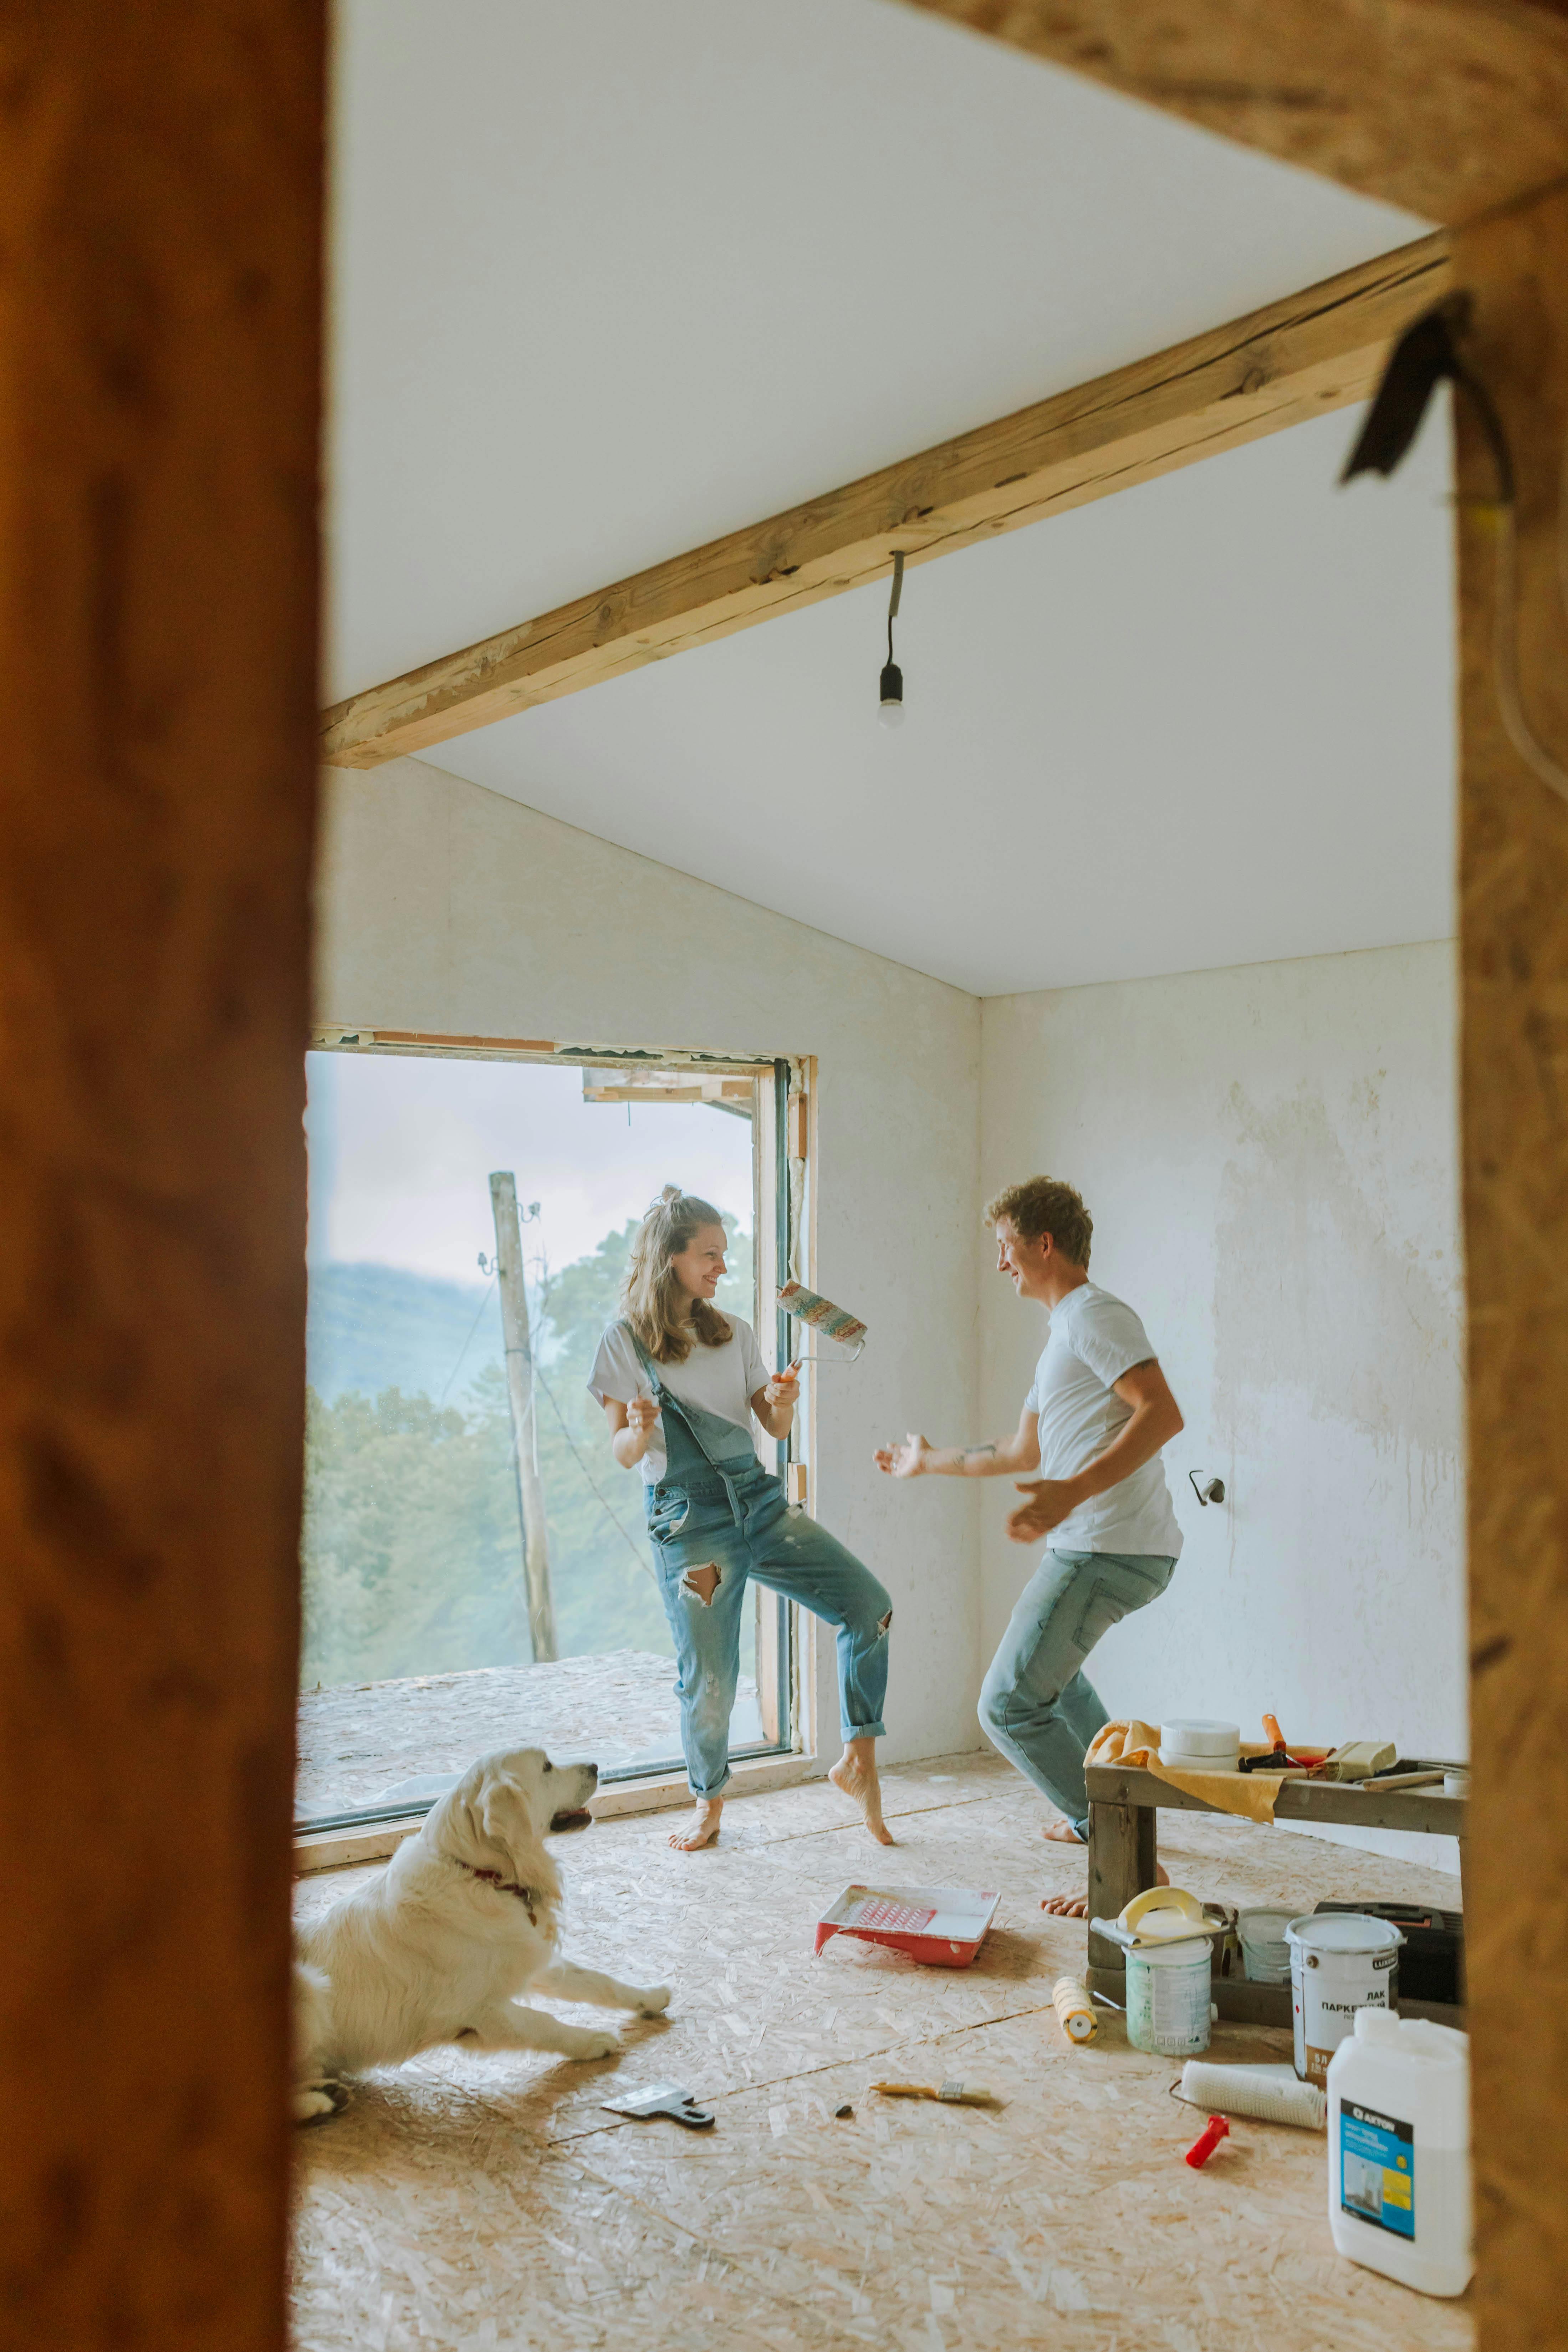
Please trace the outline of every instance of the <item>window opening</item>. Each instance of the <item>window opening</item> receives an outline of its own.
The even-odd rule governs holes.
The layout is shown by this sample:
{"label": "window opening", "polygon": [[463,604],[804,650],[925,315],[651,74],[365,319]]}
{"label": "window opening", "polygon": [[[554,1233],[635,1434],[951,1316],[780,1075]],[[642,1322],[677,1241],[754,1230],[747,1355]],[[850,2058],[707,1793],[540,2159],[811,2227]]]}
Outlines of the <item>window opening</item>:
{"label": "window opening", "polygon": [[[790,1066],[721,1066],[609,1055],[585,1058],[374,1046],[348,1035],[308,1055],[310,1203],[304,1598],[297,1825],[325,1830],[422,1813],[487,1748],[520,1741],[599,1759],[606,1781],[680,1769],[673,1646],[652,1573],[638,1480],[616,1465],[585,1381],[638,1218],[666,1180],[708,1194],[724,1213],[731,1264],[717,1303],[751,1319],[768,1355],[775,1267],[789,1264],[789,1196],[784,1136]],[[731,1730],[732,1757],[782,1752],[792,1745],[792,1612],[759,1586],[743,1618],[742,1685]],[[787,1361],[788,1322],[775,1317],[776,1362]]]}

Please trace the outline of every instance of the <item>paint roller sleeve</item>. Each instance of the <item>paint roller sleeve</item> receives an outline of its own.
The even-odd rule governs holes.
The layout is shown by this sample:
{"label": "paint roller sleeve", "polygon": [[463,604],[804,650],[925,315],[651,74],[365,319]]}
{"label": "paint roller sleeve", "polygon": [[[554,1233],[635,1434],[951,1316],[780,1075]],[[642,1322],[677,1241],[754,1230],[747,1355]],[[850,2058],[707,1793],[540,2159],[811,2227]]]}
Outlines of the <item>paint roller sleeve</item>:
{"label": "paint roller sleeve", "polygon": [[858,1355],[863,1348],[868,1328],[865,1323],[830,1301],[793,1280],[777,1291],[777,1305],[786,1315],[810,1327]]}

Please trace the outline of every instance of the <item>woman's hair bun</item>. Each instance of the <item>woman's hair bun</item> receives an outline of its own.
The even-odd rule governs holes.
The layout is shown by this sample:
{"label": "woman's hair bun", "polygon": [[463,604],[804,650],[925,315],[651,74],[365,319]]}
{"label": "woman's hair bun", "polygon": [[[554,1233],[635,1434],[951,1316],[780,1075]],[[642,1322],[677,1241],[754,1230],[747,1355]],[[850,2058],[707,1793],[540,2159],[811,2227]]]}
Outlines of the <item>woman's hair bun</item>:
{"label": "woman's hair bun", "polygon": [[672,1183],[668,1183],[661,1188],[658,1204],[669,1205],[680,1201],[684,1196],[680,1187]]}

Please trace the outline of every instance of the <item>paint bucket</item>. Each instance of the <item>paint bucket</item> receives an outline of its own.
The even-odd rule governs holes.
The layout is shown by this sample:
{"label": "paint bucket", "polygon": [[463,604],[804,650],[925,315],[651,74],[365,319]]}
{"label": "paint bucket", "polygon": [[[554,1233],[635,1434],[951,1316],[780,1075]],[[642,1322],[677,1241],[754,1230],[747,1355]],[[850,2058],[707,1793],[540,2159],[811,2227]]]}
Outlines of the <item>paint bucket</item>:
{"label": "paint bucket", "polygon": [[1365,2009],[1396,2010],[1399,1951],[1405,1938],[1394,1923],[1367,1914],[1307,1914],[1292,1919],[1284,1930],[1290,1952],[1294,2064],[1298,2077],[1325,2087],[1329,2064],[1341,2042],[1354,2030],[1355,2011]]}
{"label": "paint bucket", "polygon": [[1128,2040],[1133,2046],[1152,2054],[1181,2058],[1199,2053],[1209,2046],[1211,2017],[1211,1944],[1206,1937],[1172,1943],[1138,1946],[1128,1949],[1126,1966],[1126,2014]]}
{"label": "paint bucket", "polygon": [[1242,1910],[1238,1916],[1237,1928],[1247,1980],[1281,1986],[1291,1981],[1291,1954],[1285,1932],[1295,1915],[1291,1909],[1265,1907]]}

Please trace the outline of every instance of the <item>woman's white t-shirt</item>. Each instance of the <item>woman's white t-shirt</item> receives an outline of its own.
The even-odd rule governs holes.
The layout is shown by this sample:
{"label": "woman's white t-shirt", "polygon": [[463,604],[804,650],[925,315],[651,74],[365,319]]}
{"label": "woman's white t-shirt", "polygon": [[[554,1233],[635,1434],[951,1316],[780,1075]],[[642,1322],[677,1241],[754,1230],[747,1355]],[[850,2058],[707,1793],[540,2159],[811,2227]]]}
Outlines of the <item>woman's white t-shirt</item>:
{"label": "woman's white t-shirt", "polygon": [[[696,1340],[684,1363],[658,1365],[658,1381],[678,1401],[699,1407],[749,1431],[752,1428],[750,1400],[771,1378],[749,1322],[725,1310],[733,1335],[728,1343],[712,1349]],[[598,1403],[610,1397],[628,1404],[637,1397],[652,1395],[651,1385],[626,1323],[618,1321],[608,1328],[601,1339],[587,1385]],[[667,1460],[661,1421],[656,1423],[641,1465],[645,1484],[655,1484],[663,1474]]]}

